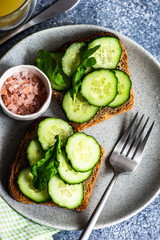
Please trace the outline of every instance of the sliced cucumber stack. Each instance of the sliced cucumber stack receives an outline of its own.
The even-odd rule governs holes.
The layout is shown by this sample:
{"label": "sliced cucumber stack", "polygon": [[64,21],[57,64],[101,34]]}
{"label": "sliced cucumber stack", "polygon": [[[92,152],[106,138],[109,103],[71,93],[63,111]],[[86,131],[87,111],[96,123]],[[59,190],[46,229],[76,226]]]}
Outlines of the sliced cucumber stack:
{"label": "sliced cucumber stack", "polygon": [[40,122],[37,133],[38,135],[38,139],[41,144],[43,149],[45,150],[54,145],[56,141],[55,137],[56,135],[60,135],[60,139],[64,145],[69,136],[73,134],[73,131],[72,126],[65,121],[61,119],[55,118],[48,118]]}
{"label": "sliced cucumber stack", "polygon": [[117,78],[118,78],[118,91],[117,95],[113,101],[108,105],[109,107],[114,108],[121,105],[127,101],[129,99],[130,95],[130,91],[132,84],[130,78],[125,72],[118,70],[114,70],[115,73]]}
{"label": "sliced cucumber stack", "polygon": [[40,142],[36,139],[35,139],[31,141],[27,149],[27,157],[29,161],[31,167],[36,164],[37,164],[37,162],[43,158],[45,154],[43,150],[42,149]]}
{"label": "sliced cucumber stack", "polygon": [[94,68],[101,68],[112,69],[116,69],[117,66],[119,62],[121,56],[122,50],[120,43],[118,38],[107,36],[109,37],[101,37],[94,40],[89,44],[88,48],[92,48],[98,45],[100,45],[100,48],[91,56],[95,57],[96,61],[96,63],[94,66]]}
{"label": "sliced cucumber stack", "polygon": [[[55,79],[57,77],[57,81],[53,79],[53,84],[59,83],[60,86],[51,86],[55,89],[59,91],[63,90],[67,92],[63,96],[62,106],[68,119],[69,120],[76,123],[83,123],[88,121],[93,118],[98,111],[100,107],[104,107],[108,106],[112,108],[115,108],[125,103],[130,97],[131,82],[128,75],[117,69],[122,53],[121,41],[115,36],[103,36],[94,39],[90,42],[77,42],[73,43],[67,48],[65,52],[57,52],[51,53],[53,58],[55,59],[59,67],[61,75],[67,84],[67,88],[62,87],[64,82],[61,83],[57,75],[55,74]],[[65,80],[67,76],[69,80]]]}
{"label": "sliced cucumber stack", "polygon": [[24,195],[30,199],[38,203],[43,202],[45,202],[50,199],[50,196],[48,194],[47,188],[43,189],[45,190],[40,191],[33,186],[32,184],[33,176],[30,170],[30,168],[24,168],[20,173],[18,177],[18,181],[17,181],[19,188]]}
{"label": "sliced cucumber stack", "polygon": [[87,179],[91,175],[92,171],[93,170],[90,170],[86,172],[82,173],[83,172],[78,172],[73,169],[69,163],[69,159],[68,161],[65,151],[62,151],[62,152],[58,154],[58,157],[59,165],[58,169],[57,169],[60,176],[64,181],[70,184],[75,184],[80,183]]}
{"label": "sliced cucumber stack", "polygon": [[84,78],[82,83],[81,90],[82,95],[86,98],[89,103],[96,106],[103,107],[107,106],[109,103],[113,101],[117,94],[117,86],[118,82],[117,77],[116,77],[114,72],[110,70],[98,70],[89,74]]}
{"label": "sliced cucumber stack", "polygon": [[48,188],[49,194],[51,197],[53,201],[53,202],[62,207],[65,207],[69,209],[73,209],[81,205],[83,199],[84,193],[83,189],[83,185],[82,183],[71,185],[70,185],[66,183],[57,175],[56,175],[50,179],[48,184]]}
{"label": "sliced cucumber stack", "polygon": [[[38,129],[38,135],[40,142],[36,139],[31,141],[27,149],[27,154],[30,165],[32,168],[29,167],[22,170],[19,174],[17,183],[21,192],[30,199],[38,203],[45,202],[51,198],[53,202],[62,207],[73,209],[81,205],[84,195],[83,182],[89,178],[92,173],[94,167],[99,160],[101,155],[101,150],[100,146],[94,138],[84,133],[73,133],[72,127],[66,122],[60,119],[52,118],[48,118],[39,123]],[[67,140],[65,147],[61,149],[61,146],[57,144],[54,146],[56,140],[54,136],[60,135],[64,144]],[[34,181],[40,181],[42,191],[34,187]],[[43,147],[46,151],[42,150]],[[44,186],[41,185],[45,182]],[[53,170],[53,172],[49,171]]]}
{"label": "sliced cucumber stack", "polygon": [[87,44],[84,42],[77,42],[75,43],[74,43],[69,47],[67,49],[64,56],[63,55],[62,62],[62,68],[64,72],[68,77],[72,77],[76,71],[77,68],[80,62],[80,50],[82,46],[86,46]]}
{"label": "sliced cucumber stack", "polygon": [[70,161],[72,166],[76,171],[81,172],[85,172],[91,170],[96,164],[99,160],[101,155],[101,150],[100,146],[96,140],[92,137],[83,133],[78,133],[78,132],[68,138],[65,148],[67,155],[67,157]]}
{"label": "sliced cucumber stack", "polygon": [[66,114],[67,118],[71,121],[79,123],[82,123],[87,121],[91,119],[96,114],[99,109],[99,107],[94,106],[88,103],[88,101],[78,92],[76,95],[75,99],[73,100],[71,96],[71,90],[64,95],[63,99],[62,106]]}

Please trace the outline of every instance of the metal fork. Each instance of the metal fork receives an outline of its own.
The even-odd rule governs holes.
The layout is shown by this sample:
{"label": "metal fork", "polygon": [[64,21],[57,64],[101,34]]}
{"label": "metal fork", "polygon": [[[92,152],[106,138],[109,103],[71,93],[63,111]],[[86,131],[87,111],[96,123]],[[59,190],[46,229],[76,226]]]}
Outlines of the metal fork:
{"label": "metal fork", "polygon": [[109,161],[112,166],[114,171],[114,175],[110,183],[106,189],[103,195],[94,211],[89,220],[87,225],[81,235],[79,239],[80,240],[87,240],[91,234],[92,230],[96,223],[104,206],[107,199],[119,175],[132,173],[137,167],[142,157],[146,143],[153,128],[154,122],[154,120],[149,128],[149,129],[144,137],[143,138],[143,133],[146,128],[149,118],[146,120],[139,133],[137,133],[137,131],[141,124],[141,123],[144,116],[143,114],[137,124],[135,123],[138,115],[138,113],[136,113],[136,114],[128,127],[116,145],[111,154]]}

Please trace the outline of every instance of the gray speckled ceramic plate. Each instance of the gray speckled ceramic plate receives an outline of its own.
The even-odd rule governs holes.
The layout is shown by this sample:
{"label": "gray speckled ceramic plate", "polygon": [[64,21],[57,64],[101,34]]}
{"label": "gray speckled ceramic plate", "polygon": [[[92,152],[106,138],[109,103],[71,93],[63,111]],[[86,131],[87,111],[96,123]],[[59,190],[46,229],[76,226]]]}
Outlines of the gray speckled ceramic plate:
{"label": "gray speckled ceramic plate", "polygon": [[[130,112],[114,117],[110,120],[106,121],[86,130],[85,132],[94,136],[104,148],[106,152],[105,158],[101,167],[100,172],[89,203],[88,209],[83,213],[76,212],[69,210],[53,207],[41,206],[37,204],[33,205],[22,204],[12,199],[9,194],[7,188],[8,172],[10,164],[16,153],[18,146],[26,131],[29,122],[20,122],[10,119],[0,110],[0,151],[1,155],[0,160],[0,194],[12,208],[26,217],[38,223],[59,229],[74,230],[82,229],[86,223],[94,208],[98,202],[107,185],[111,179],[113,174],[112,170],[107,162],[107,158],[111,151],[121,132],[126,126],[137,110],[157,121],[147,146],[141,163],[138,168],[132,175],[119,177],[117,182],[95,227],[100,228],[116,224],[129,218],[140,211],[150,203],[158,193],[160,188],[160,149],[159,145],[160,133],[160,83],[159,79],[160,73],[160,65],[150,54],[137,44],[121,34],[114,32],[118,35],[126,47],[128,54],[128,59],[131,76],[133,83],[133,87],[135,98],[135,105]],[[36,33],[23,40],[13,47],[0,61],[0,75],[9,67],[19,64],[34,64],[39,49],[53,50],[61,46],[64,42],[78,38],[101,31],[112,31],[98,26],[78,25],[74,26],[65,26],[44,30]],[[59,109],[53,99],[51,106],[45,114],[46,115],[64,118],[63,114]]]}

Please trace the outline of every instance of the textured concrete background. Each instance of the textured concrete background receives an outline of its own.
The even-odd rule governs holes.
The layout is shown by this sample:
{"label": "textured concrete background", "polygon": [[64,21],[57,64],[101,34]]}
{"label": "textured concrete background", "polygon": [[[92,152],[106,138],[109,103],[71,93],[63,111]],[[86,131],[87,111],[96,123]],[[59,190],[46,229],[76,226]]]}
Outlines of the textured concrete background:
{"label": "textured concrete background", "polygon": [[[37,31],[55,26],[58,26],[74,24],[90,24],[102,26],[115,30],[122,33],[136,42],[146,49],[149,52],[160,62],[160,0],[84,0],[80,0],[79,4],[75,8],[68,12],[31,28],[20,34],[0,47],[0,57],[16,43],[32,33]],[[160,194],[151,204],[138,214],[126,221],[120,224],[110,227],[93,231],[90,240],[94,240],[98,239],[103,240],[150,240],[148,239],[160,240]],[[54,240],[77,240],[80,234],[80,231],[62,231],[54,236]],[[53,2],[55,0],[38,0],[38,3],[34,13],[36,14]]]}

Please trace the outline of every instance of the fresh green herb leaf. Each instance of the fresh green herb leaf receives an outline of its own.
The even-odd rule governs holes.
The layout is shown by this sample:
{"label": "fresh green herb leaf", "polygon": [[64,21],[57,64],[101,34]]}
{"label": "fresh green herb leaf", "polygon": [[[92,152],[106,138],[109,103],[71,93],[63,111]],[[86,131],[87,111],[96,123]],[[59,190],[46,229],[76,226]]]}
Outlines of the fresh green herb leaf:
{"label": "fresh green herb leaf", "polygon": [[73,91],[73,99],[75,100],[76,93],[78,92],[79,88],[81,85],[81,79],[86,69],[84,66],[81,66],[80,68],[79,66],[76,72],[73,77],[72,81]]}
{"label": "fresh green herb leaf", "polygon": [[83,63],[86,68],[89,67],[91,67],[95,65],[96,63],[96,59],[93,57],[89,57],[91,58],[87,58]]}
{"label": "fresh green herb leaf", "polygon": [[62,143],[59,136],[60,135],[56,136],[57,140],[54,146],[50,147],[47,151],[46,150],[45,157],[32,167],[33,181],[33,186],[39,190],[39,191],[43,190],[46,186],[50,178],[56,174],[59,163],[57,159],[57,155],[61,152],[61,149]]}
{"label": "fresh green herb leaf", "polygon": [[63,76],[60,74],[58,65],[57,64],[52,74],[52,79],[54,79],[54,81],[57,85],[62,87],[67,88],[67,85],[65,81],[64,80]]}
{"label": "fresh green herb leaf", "polygon": [[89,48],[89,49],[85,47],[84,49],[83,46],[81,50],[82,52],[82,56],[81,61],[83,62],[87,59],[92,55],[99,49],[100,45],[98,45],[92,48]]}
{"label": "fresh green herb leaf", "polygon": [[36,66],[46,74],[49,79],[51,83],[51,87],[52,86],[54,82],[57,85],[61,87],[68,88],[68,84],[65,81],[63,75],[62,75],[59,67],[57,62],[56,61],[53,56],[54,56],[53,54],[48,52],[44,50],[39,50],[38,54],[38,58],[36,60]]}
{"label": "fresh green herb leaf", "polygon": [[95,65],[96,63],[96,59],[93,57],[89,57],[99,49],[100,45],[99,45],[89,49],[88,48],[87,46],[82,46],[80,50],[80,54],[81,58],[80,63],[72,79],[72,88],[73,86],[72,97],[74,101],[75,99],[76,93],[78,92],[82,82],[82,78],[87,68],[87,67],[91,67]]}

